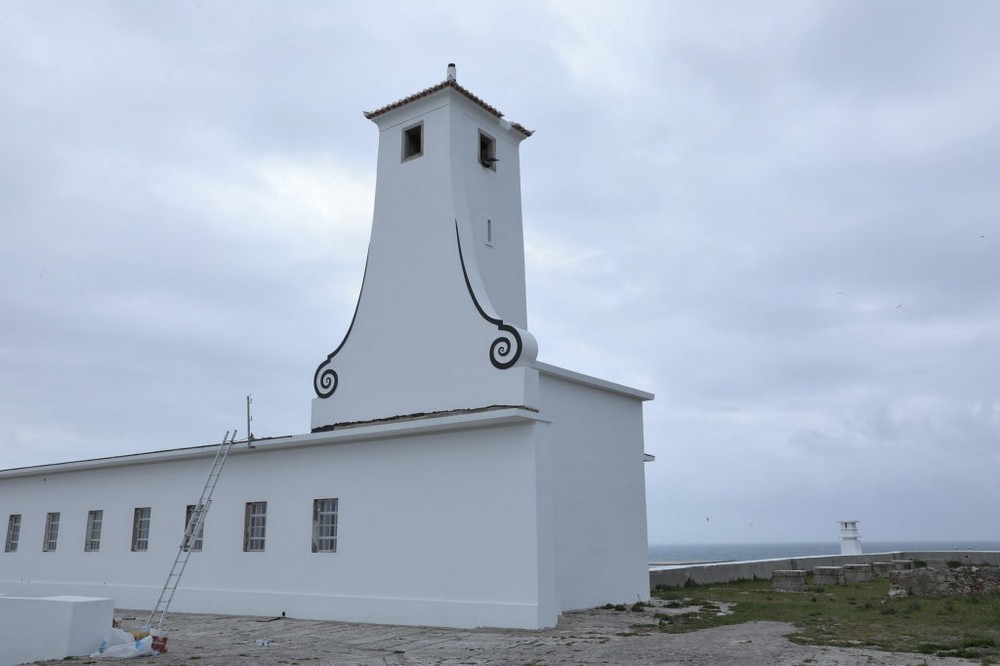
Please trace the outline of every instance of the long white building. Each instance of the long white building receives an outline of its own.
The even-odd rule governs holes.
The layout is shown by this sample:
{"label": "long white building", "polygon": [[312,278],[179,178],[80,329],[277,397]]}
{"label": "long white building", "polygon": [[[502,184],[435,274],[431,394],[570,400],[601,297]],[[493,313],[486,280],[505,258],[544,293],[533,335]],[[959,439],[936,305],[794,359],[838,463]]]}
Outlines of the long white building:
{"label": "long white building", "polygon": [[[532,133],[462,87],[450,65],[445,81],[365,115],[379,128],[376,198],[367,266],[352,325],[326,357],[318,349],[310,432],[234,446],[219,481],[202,531],[170,609],[421,625],[537,628],[553,626],[561,611],[648,598],[642,407],[648,393],[542,363],[527,324],[518,145]],[[196,447],[1,471],[0,521],[7,519],[5,549],[0,555],[0,593],[34,596],[65,594],[113,597],[118,608],[152,608],[178,550],[187,515],[200,496],[216,447]]]}

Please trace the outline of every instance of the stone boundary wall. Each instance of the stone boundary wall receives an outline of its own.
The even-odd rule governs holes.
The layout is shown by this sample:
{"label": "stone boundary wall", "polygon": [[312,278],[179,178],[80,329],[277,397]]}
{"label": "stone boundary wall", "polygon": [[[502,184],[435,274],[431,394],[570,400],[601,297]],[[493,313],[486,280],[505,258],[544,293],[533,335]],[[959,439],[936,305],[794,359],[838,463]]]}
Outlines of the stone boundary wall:
{"label": "stone boundary wall", "polygon": [[926,563],[928,567],[940,569],[948,568],[947,563],[958,563],[962,565],[983,565],[1000,566],[1000,551],[899,551],[895,552],[849,555],[815,556],[734,562],[684,565],[670,565],[660,569],[651,569],[649,573],[651,590],[660,585],[667,587],[681,587],[688,583],[697,584],[707,584],[758,579],[771,580],[773,570],[812,570],[818,566],[842,566],[848,564],[866,564],[896,560],[909,560]]}
{"label": "stone boundary wall", "polygon": [[927,567],[889,572],[890,588],[889,596],[934,596],[957,595],[988,595],[1000,592],[1000,569],[993,567],[964,566],[956,568]]}
{"label": "stone boundary wall", "polygon": [[864,582],[872,579],[874,575],[872,564],[844,564],[844,573],[845,583]]}
{"label": "stone boundary wall", "polygon": [[842,585],[845,581],[844,566],[818,566],[813,568],[813,583],[818,586],[829,585]]}
{"label": "stone boundary wall", "polygon": [[806,570],[782,570],[778,569],[773,571],[772,579],[774,590],[798,592],[805,592],[807,588]]}

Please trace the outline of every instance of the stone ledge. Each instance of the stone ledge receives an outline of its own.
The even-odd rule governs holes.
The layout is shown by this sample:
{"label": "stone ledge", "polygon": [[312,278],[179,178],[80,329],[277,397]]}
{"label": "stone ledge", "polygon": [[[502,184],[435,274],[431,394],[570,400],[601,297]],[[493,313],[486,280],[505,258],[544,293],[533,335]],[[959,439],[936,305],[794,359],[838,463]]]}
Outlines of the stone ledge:
{"label": "stone ledge", "polygon": [[803,592],[807,590],[806,574],[806,570],[783,570],[779,569],[772,571],[772,579],[773,589],[780,591]]}

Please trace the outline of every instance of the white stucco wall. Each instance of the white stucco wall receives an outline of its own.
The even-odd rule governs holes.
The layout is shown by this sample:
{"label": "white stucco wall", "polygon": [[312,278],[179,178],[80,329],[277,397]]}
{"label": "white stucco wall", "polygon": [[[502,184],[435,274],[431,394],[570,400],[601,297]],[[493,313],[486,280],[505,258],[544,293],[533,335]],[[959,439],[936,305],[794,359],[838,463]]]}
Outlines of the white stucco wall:
{"label": "white stucco wall", "polygon": [[[205,527],[204,551],[193,553],[171,609],[317,618],[446,626],[499,626],[533,628],[553,625],[558,614],[551,599],[540,596],[535,423],[527,419],[519,424],[361,441],[340,440],[333,444],[288,448],[298,440],[316,441],[316,436],[276,441],[281,445],[233,452],[222,474]],[[98,594],[114,597],[119,607],[151,608],[177,551],[187,504],[196,502],[210,464],[208,457],[140,465],[4,479],[0,485],[0,506],[22,515],[21,545],[16,553],[0,553],[0,592],[15,594]],[[312,501],[326,496],[339,498],[338,553],[311,553]],[[267,501],[267,536],[265,552],[242,552],[245,502]],[[133,508],[151,506],[150,551],[130,552]],[[83,552],[86,517],[89,509],[105,510],[100,552]],[[40,552],[46,512],[62,512],[57,551]]]}
{"label": "white stucco wall", "polygon": [[[411,421],[258,442],[256,449],[235,448],[222,474],[205,527],[204,551],[193,553],[172,610],[251,614],[429,625],[539,628],[553,625],[560,611],[648,597],[640,394],[605,389],[600,383],[542,366],[542,413],[517,410]],[[212,449],[206,448],[0,473],[0,507],[23,516],[18,551],[0,554],[0,593],[30,595],[72,594],[113,597],[119,607],[151,608],[177,551],[187,504],[196,502],[210,466]],[[312,501],[326,496],[339,499],[338,553],[311,553]],[[242,551],[245,503],[267,501],[267,536],[265,552]],[[149,551],[130,551],[134,507],[151,507]],[[92,509],[104,510],[100,551],[83,552],[87,512]],[[45,515],[60,511],[59,547],[53,552],[42,552]]]}
{"label": "white stucco wall", "polygon": [[[488,117],[470,101],[457,95],[450,109],[452,182],[456,218],[466,222],[467,228],[471,230],[473,257],[490,303],[497,315],[512,324],[527,329],[523,228],[521,205],[519,145],[527,137],[496,119]],[[480,130],[495,140],[496,165],[494,170],[483,168],[478,161],[477,148]],[[488,225],[493,232],[488,235]]]}
{"label": "white stucco wall", "polygon": [[[397,422],[258,442],[256,449],[234,448],[221,477],[205,526],[204,551],[192,553],[172,610],[231,613],[425,625],[537,628],[554,625],[560,611],[648,598],[641,405],[650,396],[540,364],[544,407],[538,414],[519,409]],[[11,512],[23,515],[18,552],[0,554],[0,593],[36,596],[70,594],[113,597],[118,607],[151,608],[178,549],[187,504],[196,502],[211,464],[212,446],[107,460],[0,472],[0,526]],[[339,498],[337,553],[311,553],[312,500]],[[267,501],[267,542],[264,552],[242,551],[245,503]],[[149,551],[130,551],[134,508],[151,507]],[[92,509],[104,510],[100,551],[83,552],[87,512]],[[58,546],[55,552],[41,552],[46,512],[61,512]]]}
{"label": "white stucco wall", "polygon": [[[531,366],[538,348],[526,327],[523,246],[517,145],[524,135],[500,124],[500,120],[452,89],[446,89],[377,117],[379,136],[376,195],[367,266],[354,320],[345,338],[331,337],[331,345],[338,345],[328,368],[338,375],[333,395],[313,399],[312,428],[411,414],[480,408],[495,405],[537,406],[537,374]],[[503,332],[490,318],[517,327],[522,343],[518,365],[500,370],[490,361],[490,347]],[[402,133],[416,123],[422,123],[423,155],[401,160]],[[499,161],[495,172],[477,162],[480,128],[495,138]],[[494,219],[495,243],[486,247],[486,219]]]}
{"label": "white stucco wall", "polygon": [[608,603],[631,603],[649,596],[643,443],[642,403],[653,396],[539,363],[541,370],[542,417],[550,440],[553,470],[552,502],[553,512],[554,556],[558,564],[555,580],[560,611],[585,608]]}

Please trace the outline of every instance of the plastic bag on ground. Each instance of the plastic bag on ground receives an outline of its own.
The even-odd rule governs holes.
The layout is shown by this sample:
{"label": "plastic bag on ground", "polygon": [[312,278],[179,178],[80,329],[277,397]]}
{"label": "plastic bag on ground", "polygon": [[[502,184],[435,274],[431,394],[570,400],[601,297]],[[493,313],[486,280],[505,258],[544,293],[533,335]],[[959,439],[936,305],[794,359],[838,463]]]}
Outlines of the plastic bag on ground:
{"label": "plastic bag on ground", "polygon": [[103,652],[96,652],[90,655],[91,658],[103,657],[118,658],[130,658],[144,656],[149,656],[157,654],[152,647],[152,636],[147,637],[127,643],[107,647]]}
{"label": "plastic bag on ground", "polygon": [[117,628],[108,628],[101,637],[101,645],[103,645],[103,649],[126,643],[134,643],[136,640],[130,632]]}

